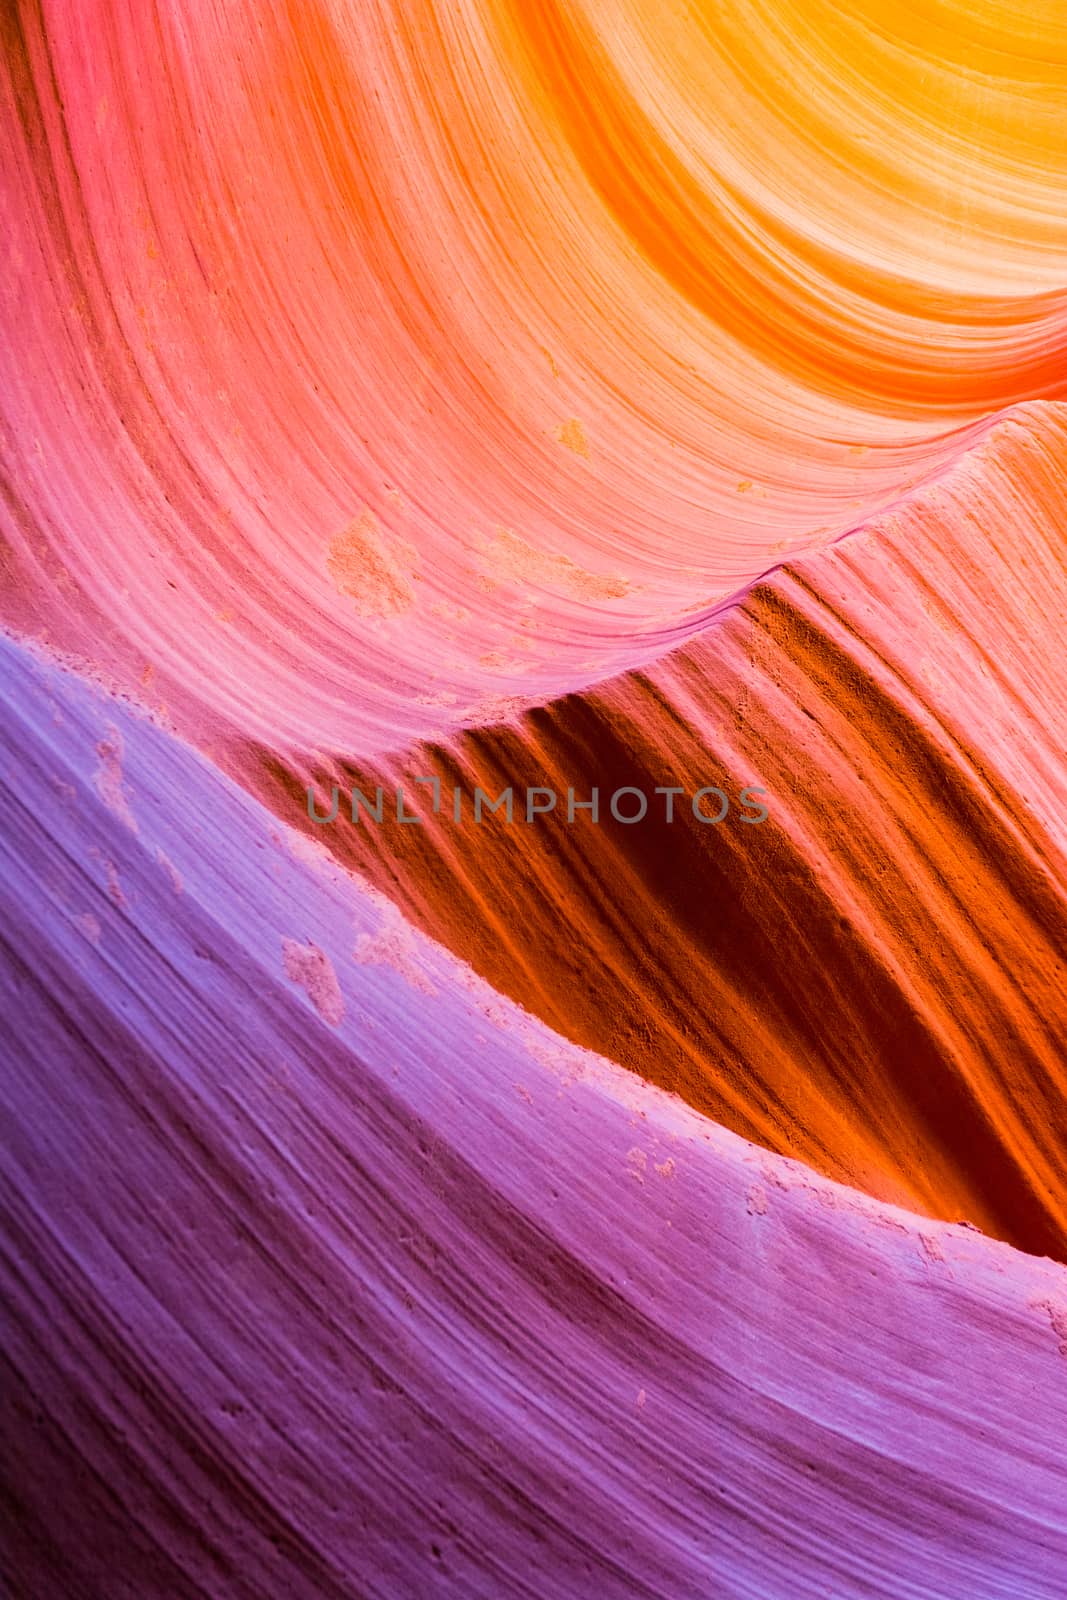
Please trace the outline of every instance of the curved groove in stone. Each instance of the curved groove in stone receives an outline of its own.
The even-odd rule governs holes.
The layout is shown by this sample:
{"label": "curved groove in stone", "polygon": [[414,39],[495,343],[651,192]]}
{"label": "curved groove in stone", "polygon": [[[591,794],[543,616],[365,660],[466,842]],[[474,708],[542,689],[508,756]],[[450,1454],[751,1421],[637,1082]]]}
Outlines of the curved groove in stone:
{"label": "curved groove in stone", "polygon": [[[246,778],[286,817],[363,871],[415,921],[554,1028],[672,1090],[746,1136],[874,1193],[940,1217],[966,1218],[1019,1246],[1062,1256],[1067,1248],[1065,964],[1067,960],[1067,691],[1062,643],[1067,625],[1063,480],[1067,422],[1062,406],[1017,410],[935,487],[840,543],[772,572],[691,641],[649,669],[381,766],[247,767]],[[350,822],[350,807],[328,828],[308,822],[304,784],[393,793],[399,782],[422,824]],[[670,825],[655,786],[719,785],[733,804],[720,827],[697,821],[682,797]],[[649,814],[633,826],[613,821],[607,801],[623,785],[647,797]],[[525,823],[520,797],[541,784],[559,794],[556,813]],[[495,800],[508,785],[520,799],[513,823],[470,804],[477,786]],[[765,787],[768,821],[745,826],[739,798],[747,785]],[[564,814],[567,789],[585,801],[599,788],[601,822]],[[441,813],[435,816],[417,774],[438,774],[445,789]]]}
{"label": "curved groove in stone", "polygon": [[1054,1600],[1066,1565],[1067,1271],[955,1226],[922,1221],[758,1150],[620,1069],[551,1035],[165,732],[72,678],[0,640],[0,881],[2,1109],[7,1149],[0,1198],[4,1295],[6,1569],[19,1595],[172,1600],[476,1597],[480,1600],[679,1600],[697,1593]]}

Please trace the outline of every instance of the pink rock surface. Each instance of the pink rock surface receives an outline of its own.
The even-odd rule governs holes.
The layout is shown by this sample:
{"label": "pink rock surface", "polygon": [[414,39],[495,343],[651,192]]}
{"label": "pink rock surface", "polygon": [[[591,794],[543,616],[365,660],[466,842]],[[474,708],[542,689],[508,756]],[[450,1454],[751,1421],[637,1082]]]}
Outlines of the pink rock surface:
{"label": "pink rock surface", "polygon": [[[3,1352],[0,1585],[17,1600],[1053,1600],[1067,1596],[1067,1268],[1064,1174],[1067,781],[1065,22],[1063,0],[767,0],[299,0],[14,0],[0,11],[0,1063]],[[363,852],[297,827],[306,780],[363,774],[714,782],[709,756],[732,781],[766,780],[775,820],[754,839],[614,827],[583,852],[549,829],[529,850],[427,827]]]}
{"label": "pink rock surface", "polygon": [[[1029,1252],[1067,1257],[1067,1014],[1067,685],[1063,642],[1067,628],[1067,520],[1061,464],[1067,456],[1067,407],[1017,406],[938,482],[830,547],[793,558],[708,616],[703,630],[645,669],[382,762],[280,763],[263,750],[246,752],[238,770],[271,808],[366,875],[410,917],[508,995],[567,1036],[675,1092],[732,1130],[879,1197],[949,1221],[964,1218]],[[308,817],[307,782],[338,795],[338,816],[327,826]],[[609,798],[623,785],[648,812],[638,825],[613,818]],[[547,784],[558,798],[552,813],[526,823],[525,791]],[[512,790],[514,814],[473,814],[476,789],[492,799]],[[763,789],[764,823],[746,826],[740,798],[752,784]],[[383,798],[382,821],[351,812],[351,787]],[[695,818],[690,799],[707,784],[706,814],[730,805],[720,825]],[[398,824],[392,800],[398,782],[419,824]],[[568,792],[587,806],[595,789],[599,816],[568,811]],[[657,786],[676,785],[670,820]]]}

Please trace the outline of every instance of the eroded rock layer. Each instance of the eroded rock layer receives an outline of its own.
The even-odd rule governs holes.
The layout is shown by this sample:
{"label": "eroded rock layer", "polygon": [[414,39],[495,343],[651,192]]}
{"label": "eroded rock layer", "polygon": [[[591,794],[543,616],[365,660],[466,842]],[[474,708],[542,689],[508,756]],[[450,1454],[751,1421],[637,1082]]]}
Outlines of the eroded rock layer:
{"label": "eroded rock layer", "polygon": [[[265,768],[260,787],[282,813],[370,875],[408,914],[553,1027],[673,1090],[737,1131],[856,1185],[938,1216],[967,1218],[1025,1248],[1062,1256],[1066,1250],[1067,827],[1062,752],[1067,748],[1065,514],[1062,485],[1067,416],[1058,406],[1014,411],[953,472],[855,535],[775,571],[709,620],[700,635],[649,669],[380,767]],[[307,777],[321,818],[336,779],[338,819],[320,826],[308,819]],[[545,787],[558,797],[554,811],[527,815],[527,790]],[[382,824],[361,801],[351,822],[353,785],[373,805],[382,786]],[[763,788],[767,820],[740,800],[748,786]],[[513,821],[488,806],[513,789]],[[397,785],[419,823],[397,821]],[[722,788],[701,800],[699,821],[690,802],[702,785]],[[598,823],[587,806],[598,788]]]}
{"label": "eroded rock layer", "polygon": [[528,7],[519,0],[310,0],[299,8],[49,0],[5,7],[0,95],[0,222],[10,253],[0,286],[5,365],[0,401],[2,616],[167,712],[201,747],[250,736],[283,754],[313,747],[365,756],[481,721],[499,696],[539,701],[646,663],[700,624],[709,607],[790,554],[819,547],[949,466],[1002,408],[1064,393],[1064,30],[1060,0],[1006,9],[940,1],[924,25],[885,0],[866,0],[845,19],[823,0],[665,8],[655,0]]}
{"label": "eroded rock layer", "polygon": [[[1062,0],[693,0],[299,0],[12,0],[0,10],[0,1008],[1,1586],[17,1600],[1054,1600],[1067,1593],[1067,1268],[1064,1175],[1067,889],[1067,421],[1067,27]],[[404,791],[422,820],[314,824],[304,801],[338,786]],[[518,817],[473,818],[474,789],[515,791]],[[555,806],[524,820],[527,787]]]}
{"label": "eroded rock layer", "polygon": [[747,1144],[636,1077],[559,1039],[488,986],[168,734],[5,642],[0,647],[2,1097],[6,1549],[17,1595],[146,1600],[457,1596],[677,1600],[697,1594],[1054,1598],[1067,1563],[1067,1272],[959,1227],[917,1220]]}

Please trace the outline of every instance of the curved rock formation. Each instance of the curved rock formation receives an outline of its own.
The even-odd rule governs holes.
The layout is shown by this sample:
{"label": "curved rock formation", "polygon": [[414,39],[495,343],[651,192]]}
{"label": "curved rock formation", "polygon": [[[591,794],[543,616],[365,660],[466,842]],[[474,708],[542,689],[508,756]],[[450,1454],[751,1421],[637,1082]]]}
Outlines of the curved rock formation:
{"label": "curved rock formation", "polygon": [[[573,1039],[655,1080],[746,1136],[864,1189],[937,1216],[969,1219],[1027,1249],[1062,1256],[1067,1248],[1067,1099],[1063,1065],[1067,1034],[1067,819],[1062,759],[1067,737],[1063,644],[1067,618],[1062,462],[1067,458],[1067,413],[1058,406],[1012,412],[942,481],[833,547],[788,563],[710,618],[699,636],[649,669],[383,766],[293,772],[268,763],[259,784],[273,806],[355,866],[491,982]],[[347,797],[328,827],[309,821],[305,784]],[[545,785],[559,798],[553,812],[526,819],[525,792]],[[494,801],[513,788],[513,820],[472,804],[477,788]],[[363,807],[351,823],[351,787],[372,800],[383,789],[382,824]],[[765,823],[737,803],[748,785],[764,788]],[[702,785],[719,785],[733,808],[710,796],[698,821],[690,801]],[[398,784],[419,823],[398,823],[393,798]],[[637,791],[616,809],[637,821],[617,821],[608,801],[623,786]],[[438,813],[419,775],[439,777]],[[679,787],[669,823],[664,787]],[[598,822],[587,807],[598,788]]]}
{"label": "curved rock formation", "polygon": [[7,1562],[19,1595],[163,1600],[376,1595],[680,1600],[695,1594],[1052,1597],[1067,1566],[1067,1271],[955,1226],[922,1222],[754,1148],[623,1070],[561,1041],[400,920],[395,911],[157,727],[2,643],[2,845],[4,1214]]}
{"label": "curved rock formation", "polygon": [[[1064,1166],[1067,367],[1063,0],[652,5],[651,0],[310,0],[274,6],[180,0],[15,0],[0,11],[0,622],[0,1071],[4,1342],[3,1582],[18,1600],[631,1600],[1061,1600],[1067,1569],[1066,1268]],[[333,788],[406,789],[422,820],[315,824],[304,806]],[[540,817],[448,817],[448,795],[540,789]],[[562,813],[599,787],[605,815]]]}
{"label": "curved rock formation", "polygon": [[1066,73],[1059,0],[1039,0],[1023,17],[941,1],[934,45],[870,0],[847,22],[818,0],[752,13],[742,2],[663,15],[660,8],[455,3],[312,0],[295,16],[167,3],[132,15],[111,0],[86,0],[73,18],[53,0],[7,8],[0,130],[5,169],[2,222],[12,256],[0,290],[10,369],[0,396],[6,619],[159,706],[202,745],[255,738],[283,754],[313,747],[368,756],[481,718],[498,695],[539,701],[646,663],[701,624],[710,607],[788,555],[822,545],[951,463],[998,408],[1065,394],[1061,101]]}

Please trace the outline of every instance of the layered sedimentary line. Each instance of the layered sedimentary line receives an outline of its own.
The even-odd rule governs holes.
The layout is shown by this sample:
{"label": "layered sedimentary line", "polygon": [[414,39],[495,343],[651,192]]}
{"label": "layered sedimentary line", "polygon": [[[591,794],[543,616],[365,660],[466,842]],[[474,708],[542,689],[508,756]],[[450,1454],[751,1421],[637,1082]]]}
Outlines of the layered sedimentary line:
{"label": "layered sedimentary line", "polygon": [[243,736],[287,752],[313,746],[372,754],[483,719],[492,697],[539,701],[645,663],[773,562],[833,539],[957,457],[987,416],[1020,399],[1063,395],[1063,31],[1059,0],[1010,16],[940,5],[937,28],[867,5],[696,6],[669,16],[646,4],[526,9],[511,3],[306,3],[299,14],[187,3],[127,8],[106,0],[6,7],[0,83],[0,226],[10,249],[0,287],[3,618],[152,704],[202,747]]}
{"label": "layered sedimentary line", "polygon": [[[1067,814],[1062,762],[1067,740],[1064,412],[1040,406],[1015,412],[937,487],[844,541],[768,575],[694,641],[648,670],[378,767],[318,764],[295,772],[264,755],[257,785],[276,810],[368,876],[409,917],[562,1034],[623,1064],[749,1137],[875,1193],[942,1217],[962,1217],[1037,1253],[1067,1250],[1064,1051],[1067,1039]],[[721,786],[732,807],[719,826],[694,816],[689,798],[703,785]],[[349,820],[353,785],[373,802],[383,786],[383,822]],[[746,785],[765,789],[766,822],[745,824],[739,798]],[[526,789],[553,789],[557,808],[525,822]],[[341,800],[335,823],[309,821],[307,781],[322,817],[334,782]],[[476,788],[494,802],[511,787],[515,818],[472,805]],[[584,803],[600,789],[600,822],[585,807],[567,821],[567,790]],[[618,805],[639,823],[617,822],[608,799],[623,786],[639,792]],[[393,800],[398,785],[419,823],[398,823]],[[680,786],[671,824],[656,787]],[[441,783],[441,811],[432,806],[428,775]],[[701,809],[714,818],[723,802],[709,795]]]}
{"label": "layered sedimentary line", "polygon": [[15,1594],[101,1600],[324,1600],[686,1600],[697,1594],[1055,1600],[1066,1564],[1067,1274],[963,1228],[916,1219],[749,1145],[636,1077],[564,1041],[503,997],[181,743],[116,701],[0,639],[0,1100],[6,1137],[0,1203],[5,1365],[4,1573]]}

